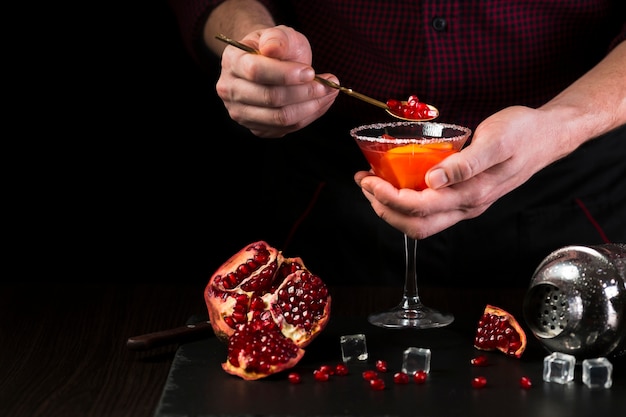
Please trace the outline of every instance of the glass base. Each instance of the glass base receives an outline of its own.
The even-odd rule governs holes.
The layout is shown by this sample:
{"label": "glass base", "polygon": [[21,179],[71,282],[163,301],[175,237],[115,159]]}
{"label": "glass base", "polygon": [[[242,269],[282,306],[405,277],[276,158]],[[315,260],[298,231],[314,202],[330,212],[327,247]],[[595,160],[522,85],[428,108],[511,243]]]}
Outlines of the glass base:
{"label": "glass base", "polygon": [[383,312],[373,314],[368,317],[368,321],[375,326],[396,329],[404,329],[408,328],[419,329],[423,329],[443,327],[451,324],[454,320],[453,314],[443,313],[428,307],[422,306],[417,308],[405,308],[399,307]]}

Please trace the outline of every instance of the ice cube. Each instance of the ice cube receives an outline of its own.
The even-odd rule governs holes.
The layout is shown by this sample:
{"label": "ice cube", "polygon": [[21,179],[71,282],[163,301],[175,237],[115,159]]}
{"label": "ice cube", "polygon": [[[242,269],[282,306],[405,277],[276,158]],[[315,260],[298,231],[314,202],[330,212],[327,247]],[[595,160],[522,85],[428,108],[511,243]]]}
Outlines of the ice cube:
{"label": "ice cube", "polygon": [[573,381],[575,369],[576,360],[573,355],[566,354],[559,352],[555,352],[545,357],[543,361],[543,380],[547,382],[554,382],[562,384],[566,384]]}
{"label": "ice cube", "polygon": [[409,347],[403,352],[402,371],[409,375],[414,375],[417,371],[422,370],[429,374],[430,368],[431,350],[427,348]]}
{"label": "ice cube", "polygon": [[612,376],[613,366],[606,357],[600,357],[599,358],[587,359],[583,360],[582,365],[582,380],[585,385],[590,388],[610,388],[612,385]]}
{"label": "ice cube", "polygon": [[360,362],[367,361],[368,357],[368,354],[366,342],[366,336],[363,334],[355,334],[351,335],[344,335],[340,336],[340,342],[343,362]]}

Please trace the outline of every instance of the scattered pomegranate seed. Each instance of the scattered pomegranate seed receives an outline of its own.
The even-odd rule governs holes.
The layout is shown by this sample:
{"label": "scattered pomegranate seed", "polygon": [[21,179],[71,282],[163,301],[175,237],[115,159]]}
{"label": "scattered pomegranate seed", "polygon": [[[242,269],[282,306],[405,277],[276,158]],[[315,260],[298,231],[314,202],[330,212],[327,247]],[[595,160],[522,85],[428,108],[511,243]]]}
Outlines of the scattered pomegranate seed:
{"label": "scattered pomegranate seed", "polygon": [[318,381],[328,381],[329,379],[329,374],[318,369],[313,371],[314,379]]}
{"label": "scattered pomegranate seed", "polygon": [[375,390],[384,390],[385,386],[385,383],[383,379],[379,378],[374,378],[369,381],[370,383],[370,387]]}
{"label": "scattered pomegranate seed", "polygon": [[329,365],[321,365],[320,368],[318,368],[321,372],[325,372],[326,373],[330,376],[330,375],[334,375],[335,371],[335,367],[333,367]]}
{"label": "scattered pomegranate seed", "polygon": [[372,380],[378,378],[378,374],[376,371],[372,370],[367,370],[362,373],[362,375],[363,379],[368,380]]}
{"label": "scattered pomegranate seed", "polygon": [[477,389],[482,388],[487,385],[487,379],[483,376],[479,376],[474,378],[473,378],[471,382],[472,387]]}
{"label": "scattered pomegranate seed", "polygon": [[335,373],[338,375],[343,376],[347,375],[349,371],[347,365],[344,363],[340,363],[336,365],[335,369]]}
{"label": "scattered pomegranate seed", "polygon": [[387,372],[388,368],[387,367],[387,362],[383,360],[377,360],[375,364],[376,369],[380,372]]}
{"label": "scattered pomegranate seed", "polygon": [[526,376],[522,376],[520,379],[520,384],[521,388],[526,389],[530,389],[532,386],[532,382],[530,378]]}
{"label": "scattered pomegranate seed", "polygon": [[300,374],[296,372],[293,372],[288,374],[288,379],[290,383],[294,384],[298,384],[301,382],[301,378]]}
{"label": "scattered pomegranate seed", "polygon": [[404,372],[396,372],[393,377],[394,383],[399,384],[408,384],[409,380],[409,375]]}
{"label": "scattered pomegranate seed", "polygon": [[422,384],[426,382],[428,375],[424,370],[419,370],[414,374],[413,378],[415,383],[416,382],[418,384]]}
{"label": "scattered pomegranate seed", "polygon": [[485,366],[488,364],[488,360],[486,356],[484,355],[480,355],[476,357],[471,359],[470,363],[474,366]]}

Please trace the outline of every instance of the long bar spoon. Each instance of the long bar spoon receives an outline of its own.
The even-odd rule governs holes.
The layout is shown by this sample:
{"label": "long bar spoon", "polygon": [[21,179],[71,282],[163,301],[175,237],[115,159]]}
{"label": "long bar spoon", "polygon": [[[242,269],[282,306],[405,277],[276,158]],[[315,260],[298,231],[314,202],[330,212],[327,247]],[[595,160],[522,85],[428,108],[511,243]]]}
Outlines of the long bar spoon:
{"label": "long bar spoon", "polygon": [[[389,114],[398,119],[409,121],[427,121],[435,119],[439,116],[439,112],[437,108],[429,104],[427,104],[430,116],[426,118],[406,118],[396,113],[385,103],[355,91],[353,89],[345,87],[316,75],[315,80],[329,87],[337,89],[341,92],[375,106],[384,109]],[[249,53],[256,54],[260,53],[256,49],[230,38],[222,34],[218,34],[214,37],[219,40],[236,47]],[[406,102],[401,103],[406,104]]]}

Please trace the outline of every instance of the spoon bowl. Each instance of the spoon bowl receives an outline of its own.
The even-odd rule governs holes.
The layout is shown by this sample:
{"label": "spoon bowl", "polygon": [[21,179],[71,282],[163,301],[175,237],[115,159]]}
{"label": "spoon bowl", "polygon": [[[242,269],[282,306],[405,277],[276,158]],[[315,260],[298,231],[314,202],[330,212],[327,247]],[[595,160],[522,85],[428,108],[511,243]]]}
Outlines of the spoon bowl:
{"label": "spoon bowl", "polygon": [[[437,108],[427,103],[428,108],[431,110],[428,117],[424,118],[406,118],[392,111],[392,110],[386,103],[357,92],[352,89],[340,85],[332,81],[323,78],[316,75],[315,80],[327,86],[338,90],[343,93],[385,110],[387,113],[395,118],[402,120],[416,122],[433,120],[439,116],[439,112]],[[219,40],[249,53],[257,54],[259,53],[256,49],[237,41],[227,37],[222,34],[218,34],[214,37]],[[406,100],[401,102],[406,105]]]}

